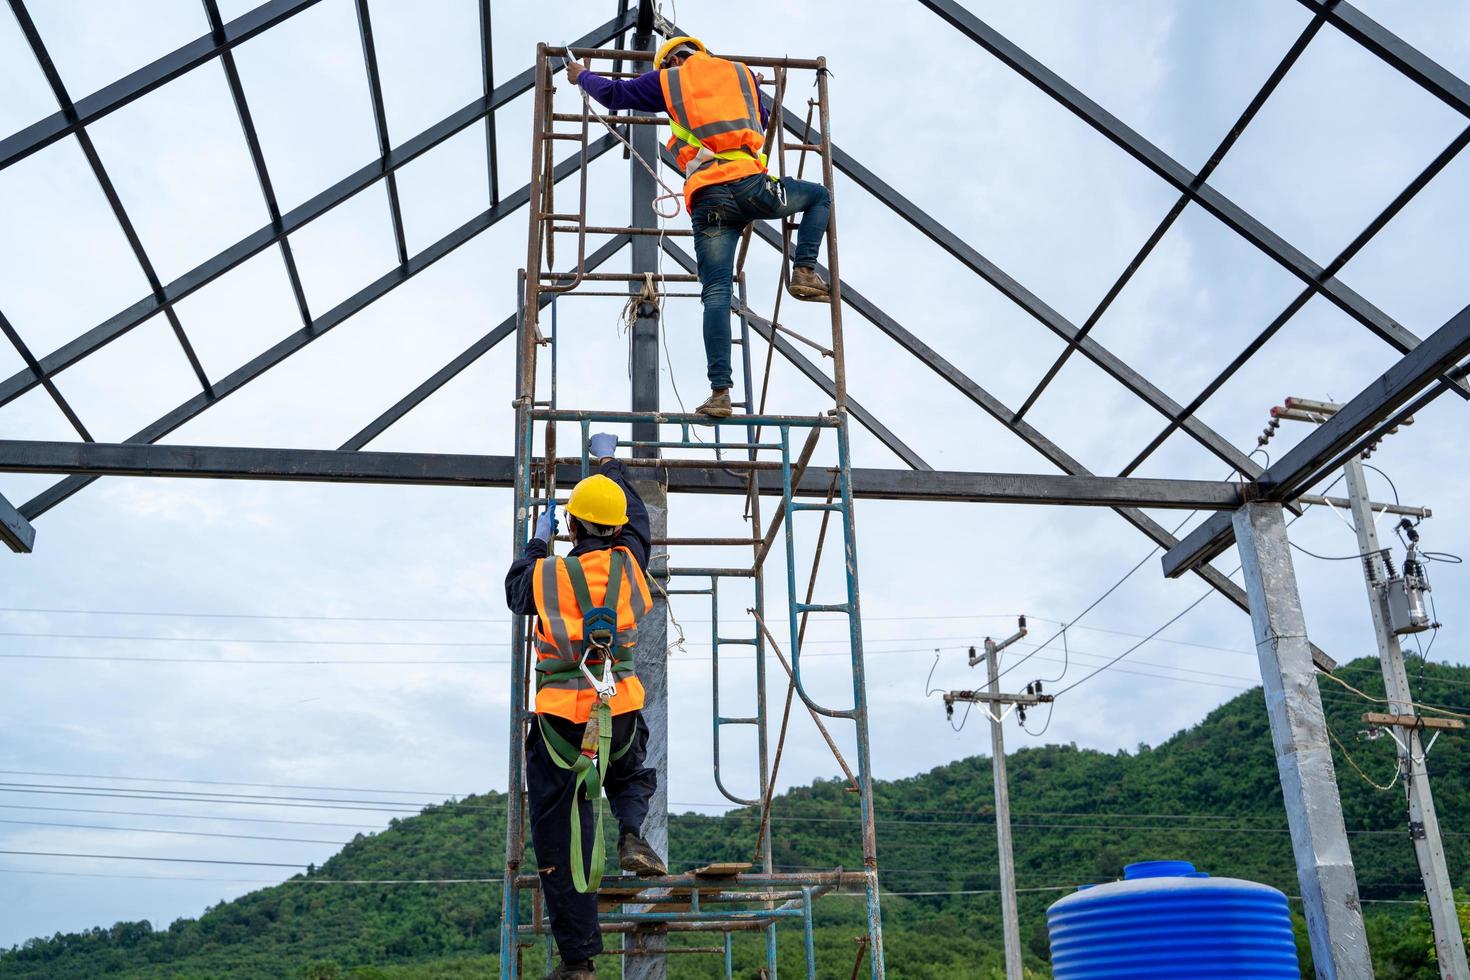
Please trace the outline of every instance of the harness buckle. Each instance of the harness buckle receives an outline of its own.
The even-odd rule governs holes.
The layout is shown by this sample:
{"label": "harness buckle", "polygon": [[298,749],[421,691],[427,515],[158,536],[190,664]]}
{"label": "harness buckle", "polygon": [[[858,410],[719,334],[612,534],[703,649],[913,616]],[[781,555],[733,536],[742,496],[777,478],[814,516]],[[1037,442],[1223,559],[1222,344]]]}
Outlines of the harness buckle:
{"label": "harness buckle", "polygon": [[[600,702],[608,702],[616,692],[616,679],[613,668],[613,650],[617,637],[617,617],[615,611],[605,606],[599,606],[585,612],[583,616],[583,635],[584,649],[578,667],[597,694]],[[595,655],[600,656],[602,663],[602,677],[595,676],[587,662]]]}

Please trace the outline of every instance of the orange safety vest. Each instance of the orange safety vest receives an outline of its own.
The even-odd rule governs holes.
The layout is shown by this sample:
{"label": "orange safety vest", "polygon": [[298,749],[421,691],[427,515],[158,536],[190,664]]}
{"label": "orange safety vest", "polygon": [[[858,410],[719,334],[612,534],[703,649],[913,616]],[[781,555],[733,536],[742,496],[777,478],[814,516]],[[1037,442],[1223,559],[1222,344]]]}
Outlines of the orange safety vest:
{"label": "orange safety vest", "polygon": [[678,164],[686,178],[684,192],[686,208],[692,212],[692,197],[701,187],[730,182],[765,171],[764,138],[759,109],[758,89],[753,75],[747,65],[696,52],[680,66],[661,70],[661,83],[666,107],[674,133],[667,143],[669,151],[676,151]]}
{"label": "orange safety vest", "polygon": [[[612,716],[642,709],[645,690],[634,672],[633,654],[638,624],[653,604],[641,567],[626,546],[589,552],[574,558],[549,557],[536,560],[533,572],[533,592],[537,616],[536,713],[559,716],[579,725],[587,722],[597,702],[597,693],[579,667],[583,654],[583,617],[566,563],[578,562],[586,580],[589,596],[594,604],[601,604],[607,596],[613,553],[621,553],[623,582],[617,591],[617,629],[612,668],[617,678],[616,691],[609,703]],[[588,667],[595,675],[602,675],[602,658],[588,659]]]}

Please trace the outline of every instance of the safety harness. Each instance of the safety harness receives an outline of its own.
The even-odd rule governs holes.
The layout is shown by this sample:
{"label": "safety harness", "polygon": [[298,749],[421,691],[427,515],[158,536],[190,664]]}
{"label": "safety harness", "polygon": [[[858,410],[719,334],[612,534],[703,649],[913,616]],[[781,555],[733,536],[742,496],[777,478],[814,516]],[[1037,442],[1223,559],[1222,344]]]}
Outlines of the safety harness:
{"label": "safety harness", "polygon": [[[608,766],[628,752],[636,735],[636,727],[624,747],[612,751],[612,719],[610,701],[616,690],[617,674],[633,670],[633,646],[620,642],[617,611],[624,574],[623,552],[615,550],[611,558],[607,588],[601,606],[593,603],[584,570],[576,557],[547,559],[564,562],[582,618],[582,655],[574,660],[566,650],[560,659],[540,661],[536,669],[543,672],[543,682],[585,677],[597,694],[597,701],[584,728],[580,748],[573,745],[537,715],[543,741],[554,764],[575,774],[569,817],[571,840],[571,873],[574,886],[579,893],[593,892],[599,887],[605,863],[603,786]],[[584,861],[578,798],[586,798],[596,809],[596,815],[590,874]],[[593,673],[591,665],[601,665],[601,676]]]}
{"label": "safety harness", "polygon": [[696,155],[686,164],[685,171],[686,178],[692,175],[714,161],[730,161],[756,158],[762,168],[767,167],[767,155],[763,152],[753,152],[745,146],[718,152],[709,149],[694,133],[672,118],[668,121],[674,136],[697,150]]}

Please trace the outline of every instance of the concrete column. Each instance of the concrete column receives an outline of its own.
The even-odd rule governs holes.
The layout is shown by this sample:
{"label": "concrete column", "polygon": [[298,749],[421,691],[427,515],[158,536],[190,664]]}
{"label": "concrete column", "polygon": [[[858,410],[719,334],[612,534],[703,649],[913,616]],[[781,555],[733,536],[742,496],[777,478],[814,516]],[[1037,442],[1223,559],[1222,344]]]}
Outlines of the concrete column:
{"label": "concrete column", "polygon": [[1241,560],[1272,733],[1317,976],[1323,980],[1371,980],[1373,974],[1327,732],[1289,546],[1281,503],[1250,503],[1235,512],[1233,522]]}

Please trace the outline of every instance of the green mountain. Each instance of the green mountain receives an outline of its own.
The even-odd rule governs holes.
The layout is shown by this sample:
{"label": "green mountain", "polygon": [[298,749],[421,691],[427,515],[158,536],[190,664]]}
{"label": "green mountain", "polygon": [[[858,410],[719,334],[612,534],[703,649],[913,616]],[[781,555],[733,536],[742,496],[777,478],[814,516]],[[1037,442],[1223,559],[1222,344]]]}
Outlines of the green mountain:
{"label": "green mountain", "polygon": [[[321,979],[495,977],[499,883],[345,884],[393,879],[495,879],[503,851],[504,798],[491,793],[425,809],[371,836],[359,836],[318,869],[156,930],[146,920],[28,942],[0,955],[0,977],[67,978],[303,977]],[[1020,749],[1009,760],[1017,870],[1029,971],[1047,977],[1045,907],[1080,883],[1113,879],[1129,861],[1180,857],[1213,874],[1267,882],[1294,896],[1295,874],[1262,694],[1257,688],[1231,700],[1162,745],[1111,754],[1064,745]],[[887,962],[895,979],[1001,977],[990,759],[978,756],[876,787]],[[1367,737],[1360,716],[1375,705],[1325,679],[1321,684],[1331,729],[1339,740],[1338,775],[1379,979],[1435,978],[1431,940],[1400,789],[1379,790],[1395,771],[1390,739]],[[860,866],[855,798],[841,782],[823,781],[778,796],[772,824],[775,863],[783,869]],[[1452,874],[1464,884],[1470,869],[1470,738],[1450,732],[1437,743],[1429,760]],[[684,814],[672,818],[672,866],[686,869],[717,860],[750,860],[759,814],[746,809],[719,816]],[[819,977],[847,977],[860,950],[862,898],[833,894],[817,903]],[[1470,710],[1470,668],[1416,663],[1410,669],[1421,702]],[[718,976],[717,956],[670,956],[671,977]],[[1383,694],[1375,660],[1345,666],[1340,676],[1369,695]],[[736,976],[753,977],[765,960],[757,938],[736,938]],[[799,976],[800,932],[784,934],[781,968]],[[527,951],[529,976],[542,961],[540,948]],[[1312,975],[1299,921],[1304,977]],[[615,957],[606,957],[603,973],[617,975]]]}

